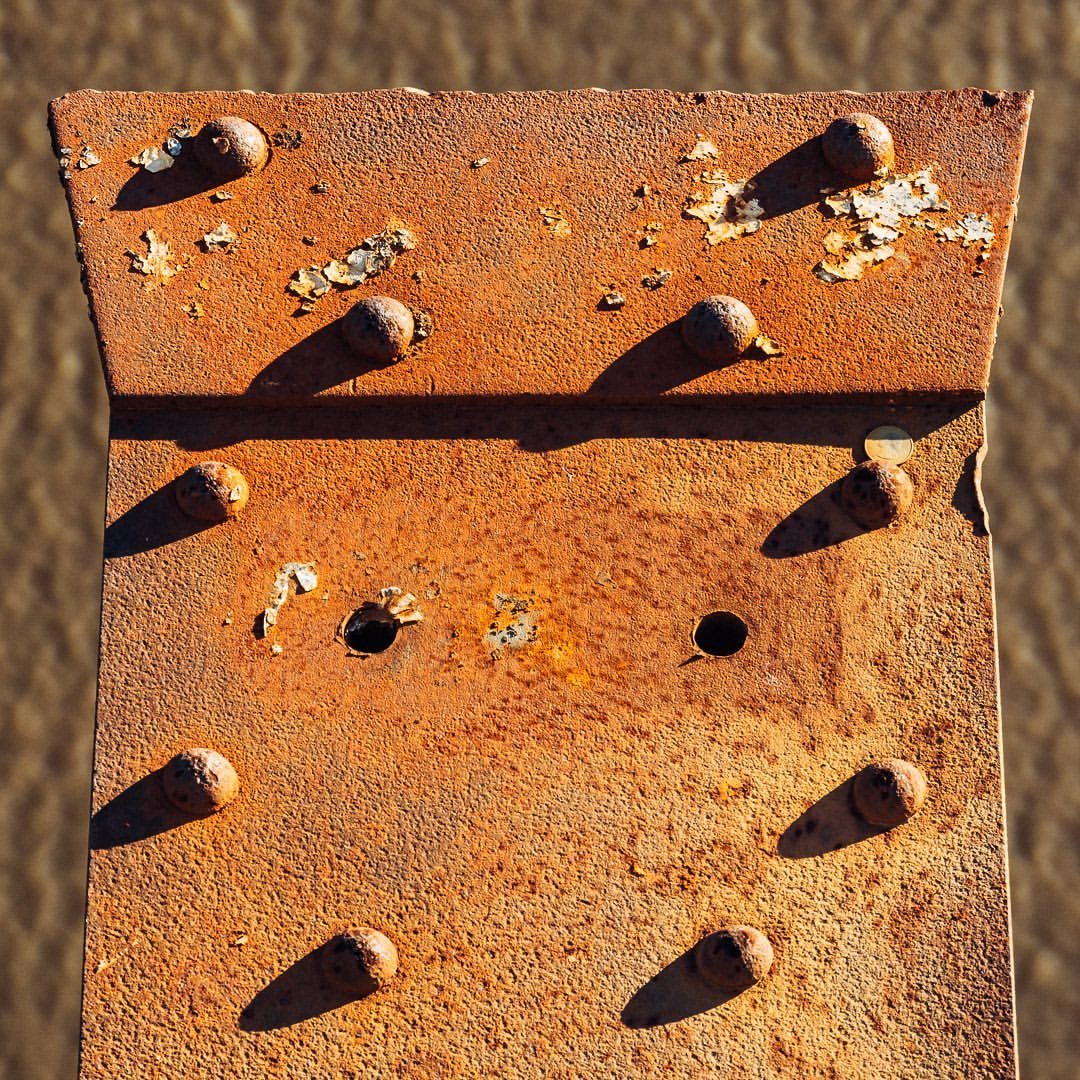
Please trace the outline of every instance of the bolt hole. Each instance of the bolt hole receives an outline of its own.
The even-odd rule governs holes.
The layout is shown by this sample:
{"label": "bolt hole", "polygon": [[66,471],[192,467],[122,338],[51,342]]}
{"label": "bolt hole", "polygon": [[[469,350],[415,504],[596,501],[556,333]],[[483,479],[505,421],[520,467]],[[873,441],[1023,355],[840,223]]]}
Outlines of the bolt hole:
{"label": "bolt hole", "polygon": [[731,612],[721,611],[708,614],[701,618],[694,631],[693,638],[695,644],[702,653],[714,656],[729,656],[739,651],[745,643],[748,635],[748,625],[738,616]]}
{"label": "bolt hole", "polygon": [[400,624],[379,605],[367,604],[354,612],[345,625],[341,633],[346,646],[355,652],[371,654],[383,652],[395,642]]}

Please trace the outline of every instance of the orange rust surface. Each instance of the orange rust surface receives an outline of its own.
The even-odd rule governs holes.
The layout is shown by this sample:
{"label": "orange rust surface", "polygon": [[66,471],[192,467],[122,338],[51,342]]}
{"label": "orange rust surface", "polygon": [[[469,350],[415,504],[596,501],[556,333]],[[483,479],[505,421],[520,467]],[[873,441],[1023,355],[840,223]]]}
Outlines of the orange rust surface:
{"label": "orange rust surface", "polygon": [[[976,481],[984,434],[981,402],[1007,232],[974,278],[959,246],[910,237],[911,262],[845,285],[792,285],[755,306],[764,330],[790,348],[800,326],[817,348],[737,363],[684,383],[660,375],[685,363],[664,325],[706,291],[809,275],[810,206],[767,221],[760,233],[705,251],[697,224],[676,244],[687,270],[614,314],[581,297],[583,252],[605,261],[633,232],[622,220],[606,229],[598,176],[664,184],[697,131],[744,155],[731,174],[764,166],[858,103],[887,117],[901,158],[935,154],[946,194],[999,210],[1012,204],[1027,97],[1003,94],[993,108],[977,93],[746,98],[652,93],[420,97],[401,91],[325,98],[252,95],[70,95],[53,108],[59,142],[93,130],[102,164],[73,175],[69,187],[113,394],[83,1027],[82,1076],[543,1077],[1008,1077],[1015,1067],[989,543]],[[260,203],[256,177],[230,185],[237,198],[214,206],[196,191],[147,211],[111,210],[116,166],[186,112],[199,120],[227,110],[306,132],[298,150],[275,149]],[[332,323],[355,297],[422,287],[437,333],[402,364],[328,387],[303,380],[341,359]],[[313,231],[334,255],[384,226],[393,206],[422,241],[372,284],[323,298],[312,315],[291,319],[288,273],[316,260],[288,249],[260,263],[257,236]],[[914,437],[914,505],[893,527],[865,532],[843,515],[836,492],[878,424],[897,424]],[[148,291],[112,250],[120,231],[205,232],[240,202],[251,228],[238,252]],[[685,956],[706,932],[736,922],[767,932],[777,959],[763,983],[725,1002],[703,990]],[[875,833],[852,814],[849,781],[866,762],[896,756],[919,763],[931,784],[927,807],[906,826]],[[316,950],[337,931],[366,924],[387,933],[401,954],[397,979],[372,997],[350,1002],[324,981]],[[239,798],[215,817],[189,821],[167,807],[157,769],[190,745],[219,749],[240,773]],[[251,496],[238,520],[206,528],[180,514],[171,484],[188,466],[212,458],[241,469]],[[342,618],[389,585],[414,593],[424,616],[377,656],[353,657],[336,637]],[[745,648],[726,658],[698,656],[690,638],[699,616],[733,610],[750,626]],[[315,563],[318,588],[287,600],[269,637],[254,631],[286,562]],[[551,203],[553,189],[575,224],[573,257],[507,210]],[[604,380],[639,336],[661,331],[625,393]],[[534,631],[521,649],[493,649],[490,634],[518,616]],[[191,277],[214,274],[197,323],[178,309]],[[886,337],[873,362],[848,321],[857,310]],[[497,171],[496,136],[536,146],[541,150]],[[452,169],[484,155],[484,203]],[[315,339],[296,366],[278,367],[285,334]],[[379,168],[343,200],[362,144]],[[326,175],[340,201],[307,206],[305,186]],[[289,385],[248,390],[266,368],[291,372]],[[997,173],[960,168],[960,145]],[[761,394],[736,409],[700,397]],[[225,408],[171,397],[237,395]],[[879,390],[911,401],[889,407],[860,397]],[[309,402],[321,390],[379,399]],[[96,190],[102,207],[93,222],[79,210]],[[432,188],[420,199],[420,143]]]}
{"label": "orange rust surface", "polygon": [[[68,187],[110,388],[114,396],[243,396],[250,400],[299,400],[312,396],[588,395],[599,400],[646,400],[657,396],[822,396],[835,393],[968,394],[985,390],[1031,96],[970,90],[924,93],[765,95],[681,94],[659,91],[482,94],[387,91],[336,95],[74,93],[53,103],[57,145],[94,148],[102,164],[72,173]],[[812,274],[832,224],[821,211],[822,188],[847,185],[824,163],[819,135],[834,117],[859,109],[878,114],[894,132],[899,174],[930,166],[950,206],[949,221],[967,212],[989,214],[998,238],[981,267],[972,251],[915,229],[898,246],[898,256],[853,283],[826,284]],[[173,124],[233,113],[254,120],[277,144],[264,172],[226,185],[206,177],[188,151],[171,170],[151,176],[128,163],[142,148],[160,144]],[[433,312],[436,330],[405,364],[363,372],[343,349],[338,322],[353,300],[375,290]],[[702,295],[715,291],[744,299],[785,355],[708,371],[685,349],[673,324]],[[408,225],[418,242],[391,270],[362,288],[333,292],[302,318],[286,287],[295,270],[335,258],[393,221]],[[682,216],[697,175],[712,169],[755,181],[765,215],[759,232],[708,248],[702,223]],[[162,287],[152,288],[128,266],[148,227],[168,242],[185,269]],[[204,252],[197,242],[224,219],[241,238],[234,253]],[[718,148],[715,160],[681,162],[701,134]],[[614,284],[628,300],[619,311],[596,310],[600,297]],[[659,268],[673,271],[668,283],[652,292],[641,281]],[[556,235],[540,211],[561,211],[568,229]],[[664,226],[652,248],[639,246],[650,222]],[[180,305],[199,303],[203,317],[185,317]],[[227,203],[210,201],[223,188],[234,196]]]}

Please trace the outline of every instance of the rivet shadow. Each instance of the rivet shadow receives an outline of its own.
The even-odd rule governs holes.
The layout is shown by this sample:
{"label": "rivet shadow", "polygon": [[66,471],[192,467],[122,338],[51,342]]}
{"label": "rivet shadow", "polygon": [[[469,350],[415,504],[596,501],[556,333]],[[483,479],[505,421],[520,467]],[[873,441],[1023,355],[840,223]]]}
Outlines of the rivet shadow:
{"label": "rivet shadow", "polygon": [[113,209],[121,211],[136,211],[164,205],[227,186],[226,182],[209,174],[195,158],[190,142],[171,168],[155,173],[148,172],[145,168],[138,167],[117,193]]}
{"label": "rivet shadow", "polygon": [[178,810],[165,796],[162,781],[163,769],[158,769],[138,780],[97,811],[91,819],[90,834],[90,849],[95,850],[113,848],[140,841],[170,830],[197,819]]}
{"label": "rivet shadow", "polygon": [[650,398],[674,389],[718,369],[693,355],[683,341],[680,329],[680,320],[675,320],[648,335],[614,360],[595,380],[586,393],[614,399],[637,400]]}
{"label": "rivet shadow", "polygon": [[766,219],[783,215],[820,201],[822,188],[848,186],[827,163],[822,152],[820,136],[815,136],[772,161],[749,180],[754,189],[751,195],[760,202]]}
{"label": "rivet shadow", "polygon": [[171,481],[126,511],[106,528],[104,539],[104,557],[108,559],[129,556],[155,549],[215,527],[214,523],[192,519],[182,512],[176,501],[173,485]]}
{"label": "rivet shadow", "polygon": [[854,844],[887,831],[885,827],[870,824],[859,815],[854,806],[853,796],[854,776],[849,778],[820,799],[802,814],[784,831],[778,843],[778,852],[783,858],[796,859],[814,857]]}
{"label": "rivet shadow", "polygon": [[322,954],[328,945],[323,944],[298,960],[257,993],[240,1014],[238,1023],[241,1030],[254,1032],[274,1030],[291,1026],[334,1010],[359,998],[328,983],[323,975]]}
{"label": "rivet shadow", "polygon": [[359,361],[348,349],[343,338],[341,326],[342,318],[338,318],[304,337],[269,363],[251,382],[247,392],[289,400],[302,399],[348,382],[369,372],[393,365]]}
{"label": "rivet shadow", "polygon": [[767,558],[787,558],[805,554],[839,544],[866,531],[853,521],[840,504],[841,478],[814,495],[781,520],[769,533],[759,548]]}
{"label": "rivet shadow", "polygon": [[678,957],[640,987],[627,1002],[621,1013],[621,1022],[628,1027],[638,1029],[665,1025],[707,1012],[730,1001],[744,990],[724,990],[711,987],[702,980],[691,948]]}

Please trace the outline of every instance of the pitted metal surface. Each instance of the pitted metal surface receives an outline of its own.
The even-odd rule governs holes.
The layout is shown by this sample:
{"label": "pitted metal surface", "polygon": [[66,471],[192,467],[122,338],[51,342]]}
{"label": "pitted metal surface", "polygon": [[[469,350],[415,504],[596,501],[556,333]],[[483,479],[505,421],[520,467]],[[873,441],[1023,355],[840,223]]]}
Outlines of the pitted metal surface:
{"label": "pitted metal surface", "polygon": [[[982,402],[1029,99],[976,92],[747,98],[708,94],[432,95],[397,91],[363,96],[71,94],[53,107],[58,143],[91,140],[102,165],[72,172],[69,186],[113,400],[84,1013],[82,1075],[377,1076],[1003,1076],[1015,1071],[989,543],[978,492]],[[854,280],[827,284],[811,272],[822,251],[820,134],[835,117],[865,109],[887,120],[900,172],[930,164],[953,212],[986,211],[1000,228],[988,252],[912,229],[899,253]],[[141,210],[117,204],[135,152],[178,121],[249,117],[272,137],[267,167],[228,186],[232,201],[182,187]],[[749,234],[707,246],[698,220],[679,216],[694,145],[709,140],[732,177],[750,176],[797,152],[772,193],[816,191]],[[341,377],[348,354],[336,323],[356,300],[385,293],[430,314],[434,332],[395,364]],[[704,294],[739,295],[783,355],[746,355],[715,371],[691,370],[677,321]],[[889,526],[866,529],[840,496],[872,430],[886,425],[911,436],[911,501]],[[384,272],[354,288],[330,288],[301,316],[287,284],[315,248],[336,258],[397,221],[416,238]],[[165,797],[160,769],[189,747],[212,747],[236,767],[240,794],[212,817],[181,815]],[[775,958],[760,983],[733,994],[702,980],[694,946],[723,926],[753,926],[768,936]],[[852,781],[870,762],[910,760],[928,779],[925,806],[890,830],[856,813]],[[361,926],[386,935],[399,957],[395,977],[359,1000],[326,975],[326,943]],[[236,468],[250,486],[243,512],[219,525],[186,516],[174,497],[175,478],[208,459]],[[122,252],[150,229],[177,255],[224,218],[241,239],[234,253],[208,251],[150,289]],[[379,651],[345,647],[340,630],[364,604],[379,605],[401,624]],[[664,191],[668,250],[637,246],[639,186]],[[745,623],[745,644],[711,656],[696,628],[711,612],[731,612]],[[662,288],[641,290],[628,270],[650,262],[675,268]],[[597,309],[604,290],[619,286],[627,302],[615,312]],[[319,238],[292,251],[287,231]],[[180,308],[201,291],[199,318]]]}

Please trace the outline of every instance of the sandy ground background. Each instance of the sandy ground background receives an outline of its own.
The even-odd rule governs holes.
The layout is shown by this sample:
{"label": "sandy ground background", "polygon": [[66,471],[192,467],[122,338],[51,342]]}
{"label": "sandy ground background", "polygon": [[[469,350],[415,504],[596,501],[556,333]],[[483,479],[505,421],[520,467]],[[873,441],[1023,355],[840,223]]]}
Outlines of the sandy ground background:
{"label": "sandy ground background", "polygon": [[1080,284],[1078,105],[1080,4],[845,0],[711,3],[451,2],[241,2],[4,0],[0,10],[0,517],[0,686],[0,1075],[17,1080],[73,1076],[76,1064],[83,905],[104,496],[106,401],[45,121],[47,99],[76,88],[338,90],[400,85],[487,90],[588,86],[765,91],[955,87],[1036,88],[1037,94],[990,398],[991,442],[984,483],[994,531],[1005,714],[1008,802],[1023,1076],[1044,1080],[1076,1077],[1080,1055],[1080,934],[1080,780],[1077,521],[1077,313]]}

